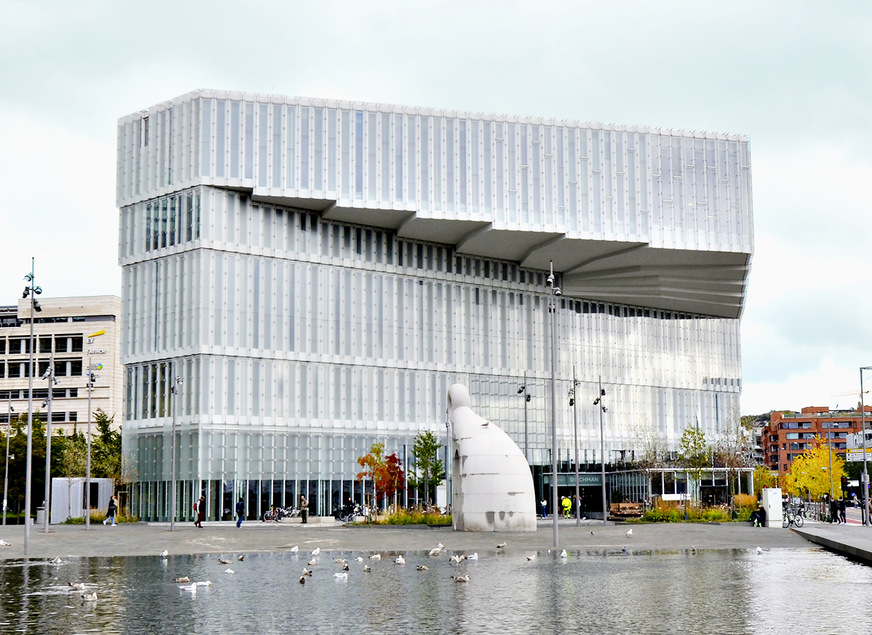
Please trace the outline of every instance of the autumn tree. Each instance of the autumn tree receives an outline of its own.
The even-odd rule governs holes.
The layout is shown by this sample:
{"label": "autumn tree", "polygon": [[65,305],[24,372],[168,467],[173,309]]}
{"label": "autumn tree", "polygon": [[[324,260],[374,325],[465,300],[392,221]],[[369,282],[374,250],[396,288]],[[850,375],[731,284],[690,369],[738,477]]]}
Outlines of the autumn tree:
{"label": "autumn tree", "polygon": [[377,503],[387,497],[392,497],[405,487],[405,476],[399,459],[395,453],[385,457],[384,443],[374,443],[371,447],[369,453],[357,459],[358,464],[364,469],[355,476],[358,481],[368,478],[373,481]]}
{"label": "autumn tree", "polygon": [[841,498],[843,494],[841,490],[841,477],[846,475],[844,460],[836,453],[832,449],[829,443],[816,436],[812,448],[793,460],[790,470],[784,479],[785,490],[791,495],[802,496],[807,494],[816,500],[829,492],[832,485],[835,498]]}
{"label": "autumn tree", "polygon": [[435,489],[445,479],[445,471],[443,462],[438,457],[438,450],[443,446],[438,441],[436,436],[430,431],[425,431],[418,434],[415,438],[411,453],[414,459],[414,467],[409,476],[409,481],[412,487],[423,490],[423,500],[428,504],[435,499]]}

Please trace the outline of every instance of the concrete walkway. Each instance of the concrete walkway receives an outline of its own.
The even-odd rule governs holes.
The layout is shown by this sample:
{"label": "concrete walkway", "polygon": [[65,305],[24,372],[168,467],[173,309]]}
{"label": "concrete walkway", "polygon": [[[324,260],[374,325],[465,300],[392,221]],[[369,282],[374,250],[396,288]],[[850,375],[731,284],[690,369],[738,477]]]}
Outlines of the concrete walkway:
{"label": "concrete walkway", "polygon": [[[441,541],[449,551],[495,551],[497,543],[508,542],[507,549],[535,552],[553,548],[552,521],[539,520],[538,531],[526,533],[479,533],[455,532],[450,528],[429,528],[425,526],[346,526],[329,522],[305,525],[248,521],[238,530],[233,522],[204,523],[204,529],[196,529],[192,523],[177,523],[174,532],[170,532],[168,523],[138,523],[107,527],[97,522],[87,532],[82,525],[52,525],[47,535],[40,526],[31,528],[29,556],[34,558],[155,555],[166,549],[172,554],[230,553],[285,551],[297,544],[302,552],[318,547],[326,551],[362,551],[375,552],[428,550]],[[559,548],[593,552],[617,549],[626,546],[631,551],[705,549],[806,548],[810,545],[797,533],[779,528],[753,528],[743,523],[709,524],[610,524],[603,526],[602,521],[582,521],[578,528],[574,520],[561,520],[559,528]],[[23,558],[23,526],[0,527],[0,539],[10,543],[10,547],[0,547],[0,559]]]}
{"label": "concrete walkway", "polygon": [[866,564],[872,564],[872,528],[866,528],[859,524],[842,525],[825,523],[807,523],[800,529],[793,529],[797,534],[814,543],[835,552],[860,561]]}

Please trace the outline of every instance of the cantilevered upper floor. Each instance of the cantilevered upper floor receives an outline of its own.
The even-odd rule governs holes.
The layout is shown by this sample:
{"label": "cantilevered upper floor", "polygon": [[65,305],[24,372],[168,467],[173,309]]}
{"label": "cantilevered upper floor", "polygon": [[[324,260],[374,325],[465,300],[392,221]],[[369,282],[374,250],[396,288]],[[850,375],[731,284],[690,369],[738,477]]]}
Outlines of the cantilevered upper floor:
{"label": "cantilevered upper floor", "polygon": [[243,192],[254,202],[315,210],[328,219],[395,230],[400,237],[449,244],[459,253],[516,261],[524,268],[546,269],[552,260],[568,296],[735,318],[741,314],[753,245],[750,157],[747,139],[739,136],[444,111],[388,105],[199,90],[120,119],[118,129],[117,202],[123,214],[136,204],[199,184]]}

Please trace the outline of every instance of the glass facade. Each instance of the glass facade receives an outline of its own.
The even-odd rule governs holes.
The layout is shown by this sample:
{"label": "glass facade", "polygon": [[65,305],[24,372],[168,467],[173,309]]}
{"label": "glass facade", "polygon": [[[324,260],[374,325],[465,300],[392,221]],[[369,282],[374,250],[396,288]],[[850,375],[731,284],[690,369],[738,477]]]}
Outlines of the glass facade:
{"label": "glass facade", "polygon": [[[578,266],[559,275],[565,292],[558,302],[558,455],[563,464],[572,461],[574,420],[567,396],[575,377],[581,462],[599,463],[599,418],[593,404],[600,376],[607,391],[606,458],[641,450],[640,434],[661,434],[673,450],[688,424],[715,435],[737,413],[741,382],[738,320],[751,248],[750,174],[747,141],[727,136],[699,137],[541,121],[475,119],[399,107],[355,105],[207,92],[188,95],[119,121],[120,256],[123,272],[122,352],[125,370],[124,444],[136,463],[135,508],[144,519],[168,517],[173,412],[176,420],[180,518],[190,517],[190,498],[206,494],[209,518],[229,517],[234,501],[244,496],[250,514],[258,515],[271,504],[291,504],[306,492],[312,510],[324,515],[350,495],[359,500],[367,483],[357,483],[358,458],[377,440],[408,464],[413,438],[424,429],[446,438],[446,391],[453,382],[466,383],[480,413],[497,423],[522,446],[526,437],[534,470],[550,463],[550,358],[546,274],[532,259],[509,257],[516,242],[547,243],[557,233],[578,243]],[[612,283],[607,294],[576,295],[571,279],[603,247],[624,244],[670,254],[644,275],[657,279],[649,289]],[[724,252],[745,264],[743,271],[707,277]],[[738,276],[739,297],[729,297],[729,275]],[[170,388],[175,377],[183,380],[173,403]],[[525,377],[530,403],[517,392]],[[480,243],[484,220],[493,236]],[[428,221],[426,232],[414,229],[417,221]]]}

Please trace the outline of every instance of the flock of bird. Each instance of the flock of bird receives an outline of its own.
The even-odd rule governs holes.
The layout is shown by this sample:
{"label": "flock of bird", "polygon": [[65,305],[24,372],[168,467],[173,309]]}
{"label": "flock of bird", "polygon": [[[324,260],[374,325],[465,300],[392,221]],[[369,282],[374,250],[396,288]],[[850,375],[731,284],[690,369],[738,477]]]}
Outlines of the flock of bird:
{"label": "flock of bird", "polygon": [[[315,567],[319,562],[318,557],[321,552],[319,547],[312,551],[298,580],[299,584],[305,585],[308,578],[312,577],[313,571],[307,567]],[[340,570],[333,573],[333,577],[339,580],[347,580],[351,571],[351,566],[346,558],[335,557],[332,564],[340,566]],[[375,563],[381,561],[383,557],[381,553],[376,553],[369,556],[370,563],[366,563],[363,557],[359,556],[354,559],[363,573],[369,573],[373,571],[371,563]],[[452,554],[447,561],[451,564],[459,564],[464,561],[474,561],[479,559],[478,552],[470,554]],[[429,557],[436,557],[445,552],[445,547],[441,542],[427,552]],[[469,574],[451,575],[451,579],[458,583],[464,583],[469,582],[470,578]],[[394,565],[402,566],[408,564],[403,554],[391,557]],[[429,571],[430,567],[424,564],[417,564],[415,570],[423,572]],[[299,554],[299,546],[294,546],[289,551],[294,554]],[[496,548],[501,549],[506,548],[506,543],[500,543]]]}
{"label": "flock of bird", "polygon": [[[306,584],[306,579],[313,576],[312,568],[319,564],[321,549],[318,547],[310,552],[307,562],[298,580],[300,585]],[[211,586],[212,582],[208,580],[192,582],[188,575],[174,579],[180,590],[195,594],[199,588]],[[98,598],[96,590],[88,590],[88,585],[82,582],[69,582],[69,586],[74,590],[80,592],[83,602],[88,603],[96,602]],[[339,565],[340,569],[332,574],[338,580],[347,580],[351,569],[347,559],[337,557],[333,559],[334,565]],[[468,554],[451,554],[447,562],[452,565],[459,565],[465,561],[477,561],[479,557],[478,552]],[[441,542],[427,552],[429,557],[438,557],[447,551]],[[364,557],[358,556],[354,560],[364,573],[372,573],[372,566],[364,561]],[[450,575],[456,583],[466,583],[470,581],[470,574]],[[406,565],[406,558],[401,553],[392,559],[395,565]],[[382,554],[376,553],[369,556],[369,561],[374,563],[382,560]],[[426,564],[418,564],[415,570],[423,572],[431,570]],[[166,562],[169,555],[168,551],[164,550],[157,556]],[[218,558],[219,565],[231,565],[231,560],[224,558]],[[508,547],[506,541],[495,545],[498,551],[504,550]],[[568,552],[564,549],[557,555],[561,559],[568,559]],[[526,555],[527,562],[536,560],[538,553]],[[58,556],[49,562],[60,565],[65,562]],[[293,546],[289,551],[295,555],[299,553],[299,546]],[[8,547],[12,544],[0,539],[0,547]],[[634,530],[630,527],[625,534],[627,538],[631,538]],[[243,562],[245,558],[244,554],[236,556],[236,562]],[[234,574],[233,568],[224,569],[224,574]],[[758,546],[754,552],[758,555],[762,554],[764,550]],[[696,546],[691,546],[690,553],[697,553]],[[621,553],[628,554],[628,548],[624,546]]]}

